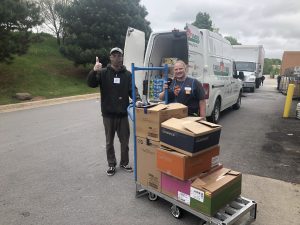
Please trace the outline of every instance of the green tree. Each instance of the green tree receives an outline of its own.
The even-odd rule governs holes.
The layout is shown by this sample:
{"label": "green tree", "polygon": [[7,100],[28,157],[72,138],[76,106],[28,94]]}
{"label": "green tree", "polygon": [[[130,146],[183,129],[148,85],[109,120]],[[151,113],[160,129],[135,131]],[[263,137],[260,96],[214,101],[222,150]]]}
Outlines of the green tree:
{"label": "green tree", "polygon": [[38,6],[32,1],[19,0],[2,0],[0,6],[0,32],[1,36],[0,43],[0,62],[4,62],[9,63],[13,60],[13,55],[16,54],[20,55],[26,53],[30,44],[30,38],[31,28],[42,23],[42,19],[40,17],[40,10]]}
{"label": "green tree", "polygon": [[96,55],[100,60],[105,66],[108,62],[109,49],[115,46],[124,47],[125,36],[127,31],[128,26],[144,31],[147,39],[151,32],[150,23],[145,18],[147,14],[145,7],[140,5],[140,0],[76,0],[70,5],[60,9],[64,20],[64,27],[66,34],[65,43],[61,48],[62,53],[77,65],[84,65],[94,63]]}
{"label": "green tree", "polygon": [[270,74],[272,75],[279,74],[279,69],[275,66],[280,65],[281,65],[281,60],[279,59],[273,59],[265,58],[264,61],[264,65],[263,74]]}
{"label": "green tree", "polygon": [[238,42],[237,39],[231,36],[225,36],[224,38],[228,40],[231,44],[232,45],[240,45],[242,44]]}
{"label": "green tree", "polygon": [[212,20],[210,19],[210,15],[208,13],[204,12],[205,13],[199,12],[196,16],[196,20],[191,24],[199,28],[200,29],[207,29],[211,31],[212,31],[216,28],[213,28],[212,24]]}

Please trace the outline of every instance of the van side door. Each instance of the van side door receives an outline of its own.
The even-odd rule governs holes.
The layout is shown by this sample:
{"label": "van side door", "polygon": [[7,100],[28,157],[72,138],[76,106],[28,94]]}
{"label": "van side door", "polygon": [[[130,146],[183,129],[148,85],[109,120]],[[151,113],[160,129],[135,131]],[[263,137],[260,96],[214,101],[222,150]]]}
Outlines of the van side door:
{"label": "van side door", "polygon": [[208,40],[209,42],[209,64],[211,77],[212,91],[211,91],[214,95],[214,100],[217,96],[221,96],[221,110],[227,108],[230,103],[231,87],[230,76],[229,78],[230,72],[231,62],[226,51],[227,50],[224,46],[224,40],[220,35],[210,32]]}
{"label": "van side door", "polygon": [[232,51],[232,47],[230,43],[225,41],[222,43],[222,47],[224,66],[223,72],[227,79],[226,88],[226,108],[234,104],[236,100],[235,97],[236,93],[235,93],[234,89],[236,86],[237,80],[233,77],[234,73],[233,66]]}
{"label": "van side door", "polygon": [[242,82],[243,74],[239,75],[241,76],[238,75],[235,62],[233,60],[232,65],[232,75],[231,79],[232,91],[232,95],[231,100],[232,104],[235,104],[238,98],[239,98],[240,92],[242,88]]}
{"label": "van side door", "polygon": [[186,31],[187,35],[188,47],[188,67],[189,65],[188,75],[192,77],[197,79],[203,83],[204,82],[203,77],[204,61],[204,57],[203,34],[198,30],[200,29],[190,24],[187,24],[186,27],[187,27]]}

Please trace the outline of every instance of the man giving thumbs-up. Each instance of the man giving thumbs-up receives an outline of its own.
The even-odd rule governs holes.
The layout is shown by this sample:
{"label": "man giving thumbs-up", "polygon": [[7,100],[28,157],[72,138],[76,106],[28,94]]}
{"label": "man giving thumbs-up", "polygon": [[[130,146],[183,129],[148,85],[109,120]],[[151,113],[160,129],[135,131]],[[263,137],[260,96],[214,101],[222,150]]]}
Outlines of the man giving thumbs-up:
{"label": "man giving thumbs-up", "polygon": [[[133,172],[132,168],[129,164],[129,146],[128,148],[130,133],[127,111],[127,107],[129,106],[129,97],[132,97],[132,77],[130,73],[123,64],[123,52],[121,48],[116,47],[111,49],[110,54],[110,64],[108,64],[106,68],[102,68],[102,64],[99,61],[98,57],[96,57],[96,62],[93,69],[89,72],[87,81],[89,86],[94,88],[100,85],[101,101],[101,109],[105,131],[106,141],[106,152],[108,164],[108,169],[106,172],[108,176],[112,176],[115,174],[116,170],[117,161],[115,156],[114,141],[115,132],[117,132],[121,147],[120,168],[128,172]],[[136,87],[135,89],[137,101],[142,101]]]}

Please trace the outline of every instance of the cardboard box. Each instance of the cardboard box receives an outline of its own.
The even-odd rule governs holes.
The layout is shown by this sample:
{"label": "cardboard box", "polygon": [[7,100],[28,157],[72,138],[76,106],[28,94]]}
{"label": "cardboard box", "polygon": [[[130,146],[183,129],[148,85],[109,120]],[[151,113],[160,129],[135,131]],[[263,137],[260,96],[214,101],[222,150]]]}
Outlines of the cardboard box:
{"label": "cardboard box", "polygon": [[156,167],[156,156],[157,148],[159,148],[159,142],[140,137],[136,137],[137,145],[137,181],[144,186],[152,188],[160,192],[161,192],[161,173]]}
{"label": "cardboard box", "polygon": [[188,205],[190,205],[190,190],[193,179],[188,180],[184,181],[178,179],[174,177],[168,175],[164,173],[161,173],[161,183],[162,193],[170,197],[175,199]]}
{"label": "cardboard box", "polygon": [[201,178],[197,178],[191,185],[190,196],[190,207],[198,211],[207,215],[212,216],[220,209],[231,201],[238,197],[241,193],[241,187],[242,177],[241,173],[225,168],[223,168]]}
{"label": "cardboard box", "polygon": [[[196,177],[183,181],[172,176],[168,175],[164,173],[161,173],[161,192],[166,195],[175,199],[188,205],[190,205],[190,190],[192,182],[197,178],[198,177]],[[200,174],[199,177],[203,177],[214,172],[215,171],[220,169],[223,167],[222,164],[215,165],[210,171],[203,173]]]}
{"label": "cardboard box", "polygon": [[162,145],[183,153],[187,155],[192,156],[201,151],[215,145],[219,144],[221,129],[221,125],[211,123],[206,121],[194,121],[183,119],[171,118],[161,124],[160,140]]}
{"label": "cardboard box", "polygon": [[179,103],[172,103],[167,105],[163,104],[160,104],[150,108],[136,108],[136,135],[140,137],[143,137],[148,138],[155,141],[159,141],[160,133],[160,127],[161,123],[173,117],[176,118],[182,118],[187,116],[188,115],[188,111],[187,106],[184,105]]}
{"label": "cardboard box", "polygon": [[219,154],[220,148],[218,145],[201,152],[193,157],[171,150],[163,149],[161,148],[157,150],[157,169],[167,174],[177,178],[181,180],[186,180],[196,176],[204,172],[209,171],[213,167],[219,164]]}

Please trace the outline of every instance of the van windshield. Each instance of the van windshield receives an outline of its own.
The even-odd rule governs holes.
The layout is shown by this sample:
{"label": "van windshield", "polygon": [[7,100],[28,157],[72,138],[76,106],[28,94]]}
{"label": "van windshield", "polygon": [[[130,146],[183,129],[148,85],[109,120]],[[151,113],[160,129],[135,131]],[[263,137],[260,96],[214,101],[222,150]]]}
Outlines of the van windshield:
{"label": "van windshield", "polygon": [[254,72],[255,70],[255,63],[251,62],[241,62],[237,61],[236,63],[236,67],[237,71],[245,71]]}

